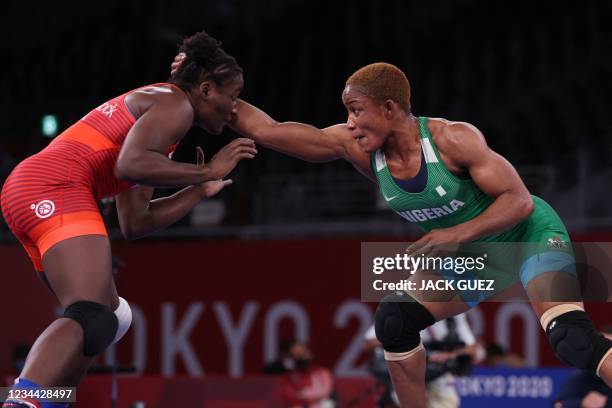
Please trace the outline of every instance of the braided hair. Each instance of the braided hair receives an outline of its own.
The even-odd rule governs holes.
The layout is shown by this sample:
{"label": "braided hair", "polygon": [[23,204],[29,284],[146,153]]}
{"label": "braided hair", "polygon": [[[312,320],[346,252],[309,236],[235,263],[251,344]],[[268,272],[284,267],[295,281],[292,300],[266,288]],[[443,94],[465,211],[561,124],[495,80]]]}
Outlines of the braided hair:
{"label": "braided hair", "polygon": [[205,32],[201,31],[185,39],[179,49],[179,52],[184,52],[186,56],[179,68],[171,77],[169,82],[173,83],[186,90],[191,88],[206,80],[211,80],[220,86],[227,80],[234,78],[244,72],[235,59],[221,48],[222,43],[209,35]]}

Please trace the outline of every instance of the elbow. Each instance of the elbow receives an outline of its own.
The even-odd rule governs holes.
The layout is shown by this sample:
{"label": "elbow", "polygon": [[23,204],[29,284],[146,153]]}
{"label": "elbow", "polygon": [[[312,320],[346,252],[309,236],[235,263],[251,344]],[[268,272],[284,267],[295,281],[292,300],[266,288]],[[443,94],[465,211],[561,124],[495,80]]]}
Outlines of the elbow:
{"label": "elbow", "polygon": [[146,235],[146,232],[133,228],[129,229],[125,229],[121,229],[123,235],[126,240],[131,241],[137,240],[141,238]]}
{"label": "elbow", "polygon": [[115,175],[118,179],[128,181],[139,185],[142,178],[141,172],[138,165],[139,161],[135,158],[123,157],[120,156],[117,161],[115,165],[114,171]]}
{"label": "elbow", "polygon": [[[140,238],[146,234],[144,223],[142,220],[132,218],[128,220],[120,216],[119,220],[119,224],[121,232],[123,236],[126,240],[135,240]],[[134,218],[134,215],[130,216]]]}
{"label": "elbow", "polygon": [[530,194],[526,197],[521,200],[520,208],[521,220],[528,218],[533,212],[534,208],[534,203],[532,198]]}
{"label": "elbow", "polygon": [[259,144],[264,143],[269,134],[279,125],[279,122],[272,120],[265,124],[266,125],[256,127],[251,133],[247,136],[252,139]]}
{"label": "elbow", "polygon": [[129,241],[135,240],[140,237],[136,230],[133,226],[128,226],[120,225],[120,227],[122,234],[126,240],[131,240]]}
{"label": "elbow", "polygon": [[120,158],[116,161],[114,172],[116,177],[121,180],[126,180],[131,181],[133,178],[134,171],[131,166],[129,160],[124,159]]}
{"label": "elbow", "polygon": [[137,236],[128,232],[122,231],[123,237],[126,239],[124,240],[133,241],[137,239]]}

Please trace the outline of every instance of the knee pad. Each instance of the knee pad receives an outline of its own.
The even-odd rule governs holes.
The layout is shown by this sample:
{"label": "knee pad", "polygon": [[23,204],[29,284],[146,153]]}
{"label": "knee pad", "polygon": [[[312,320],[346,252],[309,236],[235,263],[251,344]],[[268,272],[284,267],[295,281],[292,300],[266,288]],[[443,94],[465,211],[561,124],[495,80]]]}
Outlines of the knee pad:
{"label": "knee pad", "polygon": [[406,292],[396,292],[383,298],[376,311],[375,316],[375,330],[377,339],[381,342],[386,353],[387,360],[394,359],[391,355],[401,353],[403,356],[398,356],[397,361],[409,357],[407,353],[418,348],[421,344],[420,331],[435,323],[435,319],[427,309],[412,298]]}
{"label": "knee pad", "polygon": [[117,308],[114,312],[118,322],[118,327],[115,335],[112,343],[118,342],[122,338],[129,328],[131,324],[132,320],[132,312],[130,307],[127,301],[121,297],[119,297],[119,304]]}
{"label": "knee pad", "polygon": [[74,320],[80,324],[84,333],[84,338],[83,351],[86,356],[94,356],[105,350],[113,341],[118,327],[118,319],[111,309],[107,306],[99,303],[88,301],[78,301],[68,306],[64,312],[63,317],[70,318]]}
{"label": "knee pad", "polygon": [[594,328],[592,322],[586,313],[581,310],[573,310],[560,315],[551,320],[546,328],[546,334],[553,349],[557,357],[562,361],[571,366],[578,368],[587,370],[598,375],[598,371],[605,356],[609,353],[612,346],[612,341],[606,338]]}

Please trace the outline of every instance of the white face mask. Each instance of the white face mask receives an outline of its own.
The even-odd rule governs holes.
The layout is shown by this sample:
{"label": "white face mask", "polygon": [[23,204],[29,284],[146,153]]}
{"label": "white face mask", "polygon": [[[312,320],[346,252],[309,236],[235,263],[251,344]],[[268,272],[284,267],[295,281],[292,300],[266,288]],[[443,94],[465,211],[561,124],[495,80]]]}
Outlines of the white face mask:
{"label": "white face mask", "polygon": [[292,358],[288,357],[284,357],[282,361],[284,367],[288,370],[294,370],[295,368],[295,362]]}

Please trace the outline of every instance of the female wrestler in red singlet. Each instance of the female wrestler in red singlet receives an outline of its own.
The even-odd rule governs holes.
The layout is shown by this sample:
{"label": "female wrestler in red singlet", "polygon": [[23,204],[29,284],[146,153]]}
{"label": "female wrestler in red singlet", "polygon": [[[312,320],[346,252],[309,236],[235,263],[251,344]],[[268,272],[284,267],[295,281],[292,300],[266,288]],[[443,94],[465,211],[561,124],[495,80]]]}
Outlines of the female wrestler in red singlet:
{"label": "female wrestler in red singlet", "polygon": [[[6,181],[1,194],[2,213],[11,229],[23,245],[37,270],[66,310],[64,316],[53,322],[37,339],[28,357],[20,378],[42,386],[60,386],[77,385],[93,357],[122,336],[129,326],[132,316],[126,301],[118,297],[111,271],[110,242],[96,202],[102,198],[115,195],[121,229],[127,238],[137,238],[170,225],[188,213],[201,199],[215,194],[232,181],[223,180],[241,159],[253,158],[257,151],[251,139],[236,139],[223,148],[205,165],[200,151],[198,165],[170,161],[167,155],[193,125],[218,135],[230,120],[243,85],[242,70],[231,55],[226,54],[215,39],[202,32],[185,40],[181,47],[190,57],[167,83],[151,85],[131,91],[102,104],[60,135],[46,148],[18,165]],[[151,201],[154,187],[189,186],[170,197]]]}

